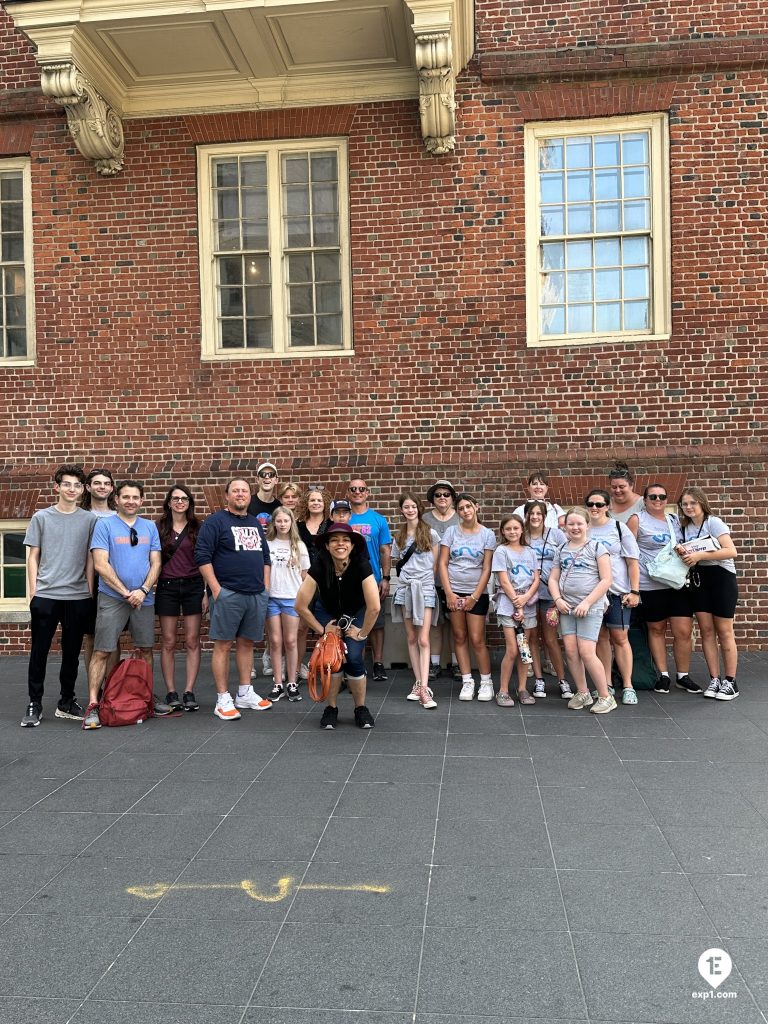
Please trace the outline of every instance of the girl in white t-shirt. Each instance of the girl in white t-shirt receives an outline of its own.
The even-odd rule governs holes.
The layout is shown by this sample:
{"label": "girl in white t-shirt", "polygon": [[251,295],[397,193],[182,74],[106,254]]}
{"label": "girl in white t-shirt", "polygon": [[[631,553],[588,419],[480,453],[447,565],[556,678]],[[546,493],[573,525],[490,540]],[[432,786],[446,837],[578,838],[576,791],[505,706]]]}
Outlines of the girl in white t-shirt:
{"label": "girl in white t-shirt", "polygon": [[[266,625],[272,663],[274,671],[274,684],[268,698],[274,702],[287,694],[289,701],[301,701],[298,683],[298,652],[297,643],[299,618],[294,606],[296,596],[310,565],[309,555],[305,544],[300,540],[293,512],[284,506],[274,512],[266,531],[271,563],[271,573]],[[283,651],[285,655],[285,676],[283,672]]]}
{"label": "girl in white t-shirt", "polygon": [[501,665],[500,688],[495,701],[500,706],[513,707],[514,701],[508,692],[513,669],[517,663],[517,693],[520,704],[535,704],[535,699],[526,691],[527,667],[520,657],[516,630],[522,627],[529,636],[535,632],[537,624],[537,598],[540,576],[535,554],[525,541],[523,520],[515,514],[502,517],[499,530],[500,543],[493,553],[492,569],[496,576],[497,589],[495,595],[497,621],[503,627],[506,649]]}

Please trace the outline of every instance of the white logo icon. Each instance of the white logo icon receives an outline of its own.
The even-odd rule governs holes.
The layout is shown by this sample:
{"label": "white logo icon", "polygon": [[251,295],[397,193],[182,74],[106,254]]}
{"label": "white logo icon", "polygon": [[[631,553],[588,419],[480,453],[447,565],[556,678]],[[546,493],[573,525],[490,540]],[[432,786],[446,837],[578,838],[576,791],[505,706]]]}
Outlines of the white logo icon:
{"label": "white logo icon", "polygon": [[718,948],[711,948],[702,953],[698,961],[698,970],[703,979],[716,990],[729,976],[732,970],[732,960],[730,956],[725,950]]}

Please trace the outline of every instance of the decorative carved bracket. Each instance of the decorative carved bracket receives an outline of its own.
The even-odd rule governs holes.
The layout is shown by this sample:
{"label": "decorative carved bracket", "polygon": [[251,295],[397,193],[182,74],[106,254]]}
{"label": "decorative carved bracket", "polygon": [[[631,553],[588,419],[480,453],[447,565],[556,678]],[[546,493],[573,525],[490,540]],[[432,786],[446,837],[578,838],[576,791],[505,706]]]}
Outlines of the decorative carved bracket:
{"label": "decorative carved bracket", "polygon": [[450,31],[416,33],[416,58],[419,80],[419,109],[422,133],[427,151],[436,156],[451,152],[455,145],[455,112],[456,104],[454,96],[455,83],[452,65],[452,41]]}
{"label": "decorative carved bracket", "polygon": [[95,162],[96,169],[102,176],[113,176],[123,169],[124,138],[121,119],[72,62],[47,64],[43,68],[41,78],[42,91],[65,109],[70,133],[80,153],[87,159]]}

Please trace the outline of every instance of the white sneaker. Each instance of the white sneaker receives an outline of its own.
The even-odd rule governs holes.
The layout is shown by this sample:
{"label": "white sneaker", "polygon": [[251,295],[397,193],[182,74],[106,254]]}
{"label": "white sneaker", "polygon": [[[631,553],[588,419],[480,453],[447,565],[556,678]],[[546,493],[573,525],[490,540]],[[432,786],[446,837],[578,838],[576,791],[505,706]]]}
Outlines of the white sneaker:
{"label": "white sneaker", "polygon": [[262,656],[262,660],[263,676],[273,676],[273,668],[269,654],[266,650]]}
{"label": "white sneaker", "polygon": [[309,669],[307,665],[302,662],[299,668],[299,677],[304,680],[307,680],[309,676]]}
{"label": "white sneaker", "polygon": [[459,696],[459,700],[464,701],[470,701],[474,698],[475,686],[474,681],[469,681],[464,683],[463,684]]}
{"label": "white sneaker", "polygon": [[266,710],[272,707],[272,703],[269,700],[263,699],[255,692],[251,685],[244,695],[240,695],[239,692],[235,702],[235,708],[255,710]]}
{"label": "white sneaker", "polygon": [[218,697],[214,710],[214,714],[221,719],[225,721],[233,721],[241,718],[240,712],[236,710],[231,696],[228,692]]}
{"label": "white sneaker", "polygon": [[492,681],[482,682],[480,684],[477,700],[487,702],[494,700],[494,689]]}

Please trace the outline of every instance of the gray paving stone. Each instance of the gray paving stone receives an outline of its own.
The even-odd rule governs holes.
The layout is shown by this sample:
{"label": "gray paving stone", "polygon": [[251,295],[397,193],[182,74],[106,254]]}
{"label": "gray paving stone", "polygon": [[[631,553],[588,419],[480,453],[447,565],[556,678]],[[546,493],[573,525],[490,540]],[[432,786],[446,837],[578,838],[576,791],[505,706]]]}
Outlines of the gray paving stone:
{"label": "gray paving stone", "polygon": [[552,868],[552,856],[546,830],[543,823],[517,823],[512,830],[509,822],[497,819],[485,820],[441,820],[438,824],[434,861],[438,864],[454,866],[480,864],[488,866],[497,865],[506,872],[514,862],[544,868]]}
{"label": "gray paving stone", "polygon": [[[182,930],[176,921],[150,919],[144,925],[106,975],[101,980],[92,994],[94,999],[207,1003],[212,1004],[229,1003],[245,1005],[277,933],[277,925],[262,920],[256,929],[250,921],[199,920],[187,919]],[[172,969],[158,969],[168,964]]]}
{"label": "gray paving stone", "polygon": [[501,870],[496,866],[481,863],[461,865],[436,865],[433,870],[427,918],[427,925],[457,928],[505,927],[513,923],[519,930],[544,931],[566,931],[567,925],[556,875],[552,868],[539,868],[518,865],[513,849],[510,858],[511,870]]}
{"label": "gray paving stone", "polygon": [[407,822],[421,823],[426,820],[434,820],[437,809],[439,791],[437,786],[425,786],[404,781],[400,783],[348,783],[344,788],[334,813],[334,817],[381,818],[397,819]]}
{"label": "gray paving stone", "polygon": [[442,788],[439,812],[440,820],[493,819],[510,823],[517,822],[540,823],[544,821],[544,815],[539,794],[532,779],[519,779],[516,767],[509,778],[504,774],[510,770],[507,760],[502,759],[489,759],[488,781],[480,785],[463,786],[456,783]]}
{"label": "gray paving stone", "polygon": [[222,1006],[198,1005],[187,1003],[168,1003],[132,1001],[110,1001],[89,999],[81,1006],[71,1024],[239,1024],[244,1010],[244,1006]]}
{"label": "gray paving stone", "polygon": [[[105,757],[97,763],[89,767],[84,773],[84,777],[95,777],[100,780],[111,779],[121,780],[134,779],[159,781],[171,773],[180,764],[189,758],[183,753],[152,752],[144,751],[134,752],[116,751]],[[90,737],[86,730],[86,743]]]}
{"label": "gray paving stone", "polygon": [[[301,922],[284,925],[253,997],[253,1003],[263,1006],[283,1007],[288,1006],[394,1011],[412,1011],[416,990],[416,965],[421,944],[421,929],[413,927],[388,927],[377,924],[360,922],[330,923]],[[301,971],[286,970],[287,963],[303,965]]]}
{"label": "gray paving stone", "polygon": [[375,1010],[356,1010],[352,1011],[293,1008],[275,1008],[260,1006],[251,1006],[245,1017],[244,1024],[412,1024],[413,1018],[412,1013],[391,1013]]}
{"label": "gray paving stone", "polygon": [[586,870],[597,865],[651,865],[655,871],[679,871],[679,865],[659,829],[655,826],[591,824],[587,830],[581,831],[568,824],[552,823],[548,828],[557,868],[578,868]]}
{"label": "gray paving stone", "polygon": [[167,773],[157,775],[156,782],[163,778],[172,783],[179,781],[193,784],[199,781],[212,781],[221,780],[250,782],[259,777],[269,760],[270,754],[241,755],[202,751],[187,756]]}
{"label": "gray paving stone", "polygon": [[636,791],[621,791],[613,789],[608,779],[604,787],[597,784],[576,785],[540,788],[546,821],[556,823],[654,825],[654,820],[641,795]]}
{"label": "gray paving stone", "polygon": [[548,759],[540,757],[533,762],[536,779],[541,787],[555,787],[562,786],[564,781],[571,780],[578,785],[604,785],[617,792],[635,791],[636,788],[625,768],[620,762],[585,762],[582,758],[563,754],[559,756],[554,755]]}
{"label": "gray paving stone", "polygon": [[63,857],[78,854],[117,820],[117,815],[96,813],[85,811],[63,811],[49,812],[33,809],[18,816],[0,828],[0,854],[38,854],[55,848]]}
{"label": "gray paving stone", "polygon": [[662,830],[684,870],[695,873],[702,872],[722,873],[726,867],[729,872],[752,875],[768,873],[768,861],[765,854],[768,849],[768,828],[738,828],[701,826],[697,827],[664,826]]}
{"label": "gray paving stone", "polygon": [[435,755],[395,755],[366,753],[359,757],[349,779],[350,783],[406,783],[416,785],[435,785],[440,783],[443,769],[443,757]]}
{"label": "gray paving stone", "polygon": [[228,817],[198,852],[196,858],[202,860],[241,860],[245,852],[249,853],[255,861],[282,861],[288,852],[291,860],[310,860],[327,821],[322,818],[292,816],[288,814],[284,816],[260,816],[254,820],[236,816]]}
{"label": "gray paving stone", "polygon": [[745,938],[733,938],[726,933],[722,940],[712,944],[724,949],[731,955],[733,962],[733,973],[720,988],[739,991],[738,1002],[742,997],[742,991],[737,982],[731,982],[736,972],[743,977],[757,1003],[764,1014],[768,1014],[768,976],[766,972],[766,963],[768,959],[768,940],[765,936]]}
{"label": "gray paving stone", "polygon": [[311,815],[325,818],[332,813],[344,786],[344,781],[323,782],[297,777],[286,780],[278,780],[270,772],[261,777],[249,787],[238,803],[236,814],[246,816],[252,820],[261,815],[279,815],[288,812],[300,816]]}
{"label": "gray paving stone", "polygon": [[[638,935],[711,935],[714,926],[685,874],[629,870],[617,870],[629,864],[605,865],[606,870],[582,869],[560,871],[559,878],[567,910],[571,930]],[[621,938],[616,940],[616,949],[621,947]]]}
{"label": "gray paving stone", "polygon": [[142,850],[146,856],[154,858],[160,856],[171,858],[180,857],[188,859],[198,851],[222,820],[218,814],[190,814],[186,815],[129,813],[123,816],[86,851],[85,856],[101,858],[124,855],[125,851]]}
{"label": "gray paving stone", "polygon": [[[56,780],[22,779],[5,780],[0,769],[0,814],[24,811],[45,799],[48,795],[61,787],[62,783]],[[66,804],[64,807],[58,809],[66,809]]]}
{"label": "gray paving stone", "polygon": [[232,780],[200,780],[190,783],[175,775],[157,784],[140,799],[131,809],[135,813],[179,815],[207,813],[218,815],[227,814],[240,799],[251,784],[246,779]]}
{"label": "gray paving stone", "polygon": [[430,1012],[504,1016],[513,1006],[516,1013],[525,1016],[571,1017],[576,1007],[584,1017],[578,978],[569,936],[563,932],[532,932],[509,926],[484,926],[483,929],[427,927],[417,1011]]}
{"label": "gray paving stone", "polygon": [[623,961],[632,964],[632,970],[622,972],[620,985],[610,966],[617,956],[616,935],[574,932],[573,939],[590,1017],[608,1021],[678,1022],[684,1024],[763,1024],[760,1014],[751,999],[744,981],[735,970],[720,990],[737,991],[736,999],[701,999],[692,997],[692,992],[712,991],[697,972],[698,956],[708,948],[721,946],[722,942],[713,930],[708,937],[692,936],[657,937],[650,943],[646,935],[622,935],[620,950]]}
{"label": "gray paving stone", "polygon": [[719,773],[713,764],[707,761],[677,762],[629,761],[624,763],[624,769],[635,785],[642,791],[670,786],[681,787],[687,783],[694,790],[701,787],[705,782],[711,792],[733,792],[733,781],[725,772]]}
{"label": "gray paving stone", "polygon": [[388,862],[401,864],[428,863],[431,856],[434,833],[434,821],[417,822],[395,818],[334,818],[329,822],[317,851],[316,858],[317,862],[349,862],[363,864],[379,864]]}
{"label": "gray paving stone", "polygon": [[[452,757],[461,757],[465,756],[491,758],[512,756],[510,741],[523,734],[522,725],[519,732],[492,734],[449,734],[447,743],[446,754]],[[529,752],[526,748],[525,756],[529,757]]]}
{"label": "gray paving stone", "polygon": [[624,761],[667,762],[670,771],[674,770],[674,763],[707,760],[707,753],[698,741],[690,740],[677,736],[650,736],[637,738],[614,736],[612,742],[618,756]]}
{"label": "gray paving stone", "polygon": [[[59,916],[17,915],[5,923],[0,931],[0,963],[4,964],[0,977],[0,995],[25,996],[29,993],[42,993],[51,998],[84,998],[101,975],[124,947],[137,928],[137,924],[129,919],[99,918],[82,913],[76,917]],[[38,950],[38,955],[30,956],[30,950]],[[45,956],[39,956],[41,950],[45,951]]]}
{"label": "gray paving stone", "polygon": [[67,1024],[77,1008],[79,1004],[78,1000],[53,999],[26,995],[22,997],[0,997],[0,1024]]}
{"label": "gray paving stone", "polygon": [[288,917],[289,922],[374,923],[391,927],[422,926],[429,874],[427,865],[415,863],[407,870],[383,862],[379,864],[359,864],[355,863],[329,864],[318,862],[311,866],[289,910]]}
{"label": "gray paving stone", "polygon": [[368,742],[365,749],[365,754],[402,754],[409,755],[415,752],[425,755],[443,755],[446,743],[445,735],[433,734],[420,734],[415,741],[412,734],[387,732],[377,728],[368,732]]}
{"label": "gray paving stone", "polygon": [[295,745],[289,749],[283,749],[276,753],[266,766],[264,774],[266,778],[274,780],[298,781],[304,779],[310,779],[314,782],[342,782],[348,779],[358,756],[353,753],[338,753],[332,750],[308,753]]}
{"label": "gray paving stone", "polygon": [[[609,738],[679,738],[683,739],[689,738],[678,723],[672,718],[643,714],[644,707],[640,702],[634,708],[630,706],[618,713],[600,716],[600,724]],[[616,700],[621,699],[618,694]]]}
{"label": "gray paving stone", "polygon": [[[536,1016],[527,1017],[493,1016],[484,1015],[480,1016],[459,1014],[446,1014],[416,1013],[415,1024],[583,1024],[585,1017],[578,1018],[574,1017],[553,1019]],[[593,1020],[592,1024],[602,1024]]]}
{"label": "gray paving stone", "polygon": [[736,793],[710,792],[705,782],[692,793],[690,787],[663,789],[644,789],[643,796],[654,818],[660,826],[673,825],[699,825],[705,821],[708,827],[759,828],[768,826],[767,822],[759,812]]}
{"label": "gray paving stone", "polygon": [[531,759],[527,753],[523,756],[509,756],[502,758],[477,757],[473,756],[446,757],[443,782],[446,786],[456,785],[476,790],[480,789],[486,784],[495,780],[504,780],[511,785],[532,782],[534,777]]}
{"label": "gray paving stone", "polygon": [[150,780],[111,780],[111,785],[105,786],[103,781],[88,777],[81,777],[72,780],[63,785],[37,805],[41,811],[80,811],[114,813],[124,812],[142,798],[155,783]]}
{"label": "gray paving stone", "polygon": [[70,859],[57,853],[50,852],[42,854],[5,854],[0,857],[0,898],[8,901],[20,906],[29,898],[36,889],[42,887],[68,865]]}
{"label": "gray paving stone", "polygon": [[598,767],[606,771],[617,771],[622,767],[611,740],[601,735],[594,736],[536,736],[528,738],[530,753],[537,771],[540,764],[548,765],[561,759],[582,764],[589,768]]}
{"label": "gray paving stone", "polygon": [[[763,939],[768,933],[768,874],[746,876],[720,873],[709,875],[690,874],[689,880],[717,929],[720,933],[735,937]],[[729,870],[728,865],[722,865],[724,871]]]}

